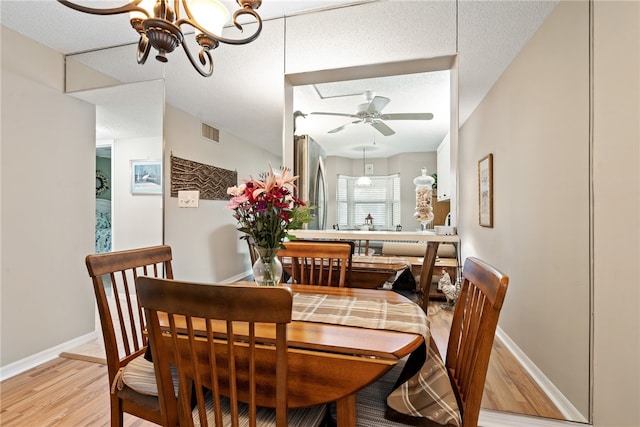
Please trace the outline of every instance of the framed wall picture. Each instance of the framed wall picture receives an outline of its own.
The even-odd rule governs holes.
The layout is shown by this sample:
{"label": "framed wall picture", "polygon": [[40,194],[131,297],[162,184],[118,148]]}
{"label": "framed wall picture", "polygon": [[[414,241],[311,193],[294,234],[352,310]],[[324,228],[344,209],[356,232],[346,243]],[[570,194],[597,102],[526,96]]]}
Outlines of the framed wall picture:
{"label": "framed wall picture", "polygon": [[478,185],[479,207],[479,225],[486,227],[493,227],[493,158],[492,154],[489,154],[478,162]]}
{"label": "framed wall picture", "polygon": [[162,194],[162,169],[160,160],[132,160],[130,169],[131,173],[131,194]]}

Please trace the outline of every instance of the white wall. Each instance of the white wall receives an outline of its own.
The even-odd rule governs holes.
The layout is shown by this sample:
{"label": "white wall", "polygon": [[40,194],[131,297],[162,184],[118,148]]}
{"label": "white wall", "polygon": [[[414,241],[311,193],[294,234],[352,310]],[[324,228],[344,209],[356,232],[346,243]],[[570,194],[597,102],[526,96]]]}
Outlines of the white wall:
{"label": "white wall", "polygon": [[17,361],[94,331],[94,303],[93,293],[83,258],[94,251],[95,112],[93,106],[63,94],[63,56],[29,40],[3,26],[1,30],[2,82],[0,198],[1,202],[0,229],[2,233],[0,259],[1,300],[0,365],[4,368]]}
{"label": "white wall", "polygon": [[[589,199],[588,2],[567,2],[559,5],[504,73],[461,129],[459,151],[459,232],[462,236],[462,257],[477,256],[504,271],[510,278],[510,285],[501,315],[500,326],[587,419],[589,411]],[[486,228],[478,226],[478,203],[477,162],[489,153],[493,153],[494,193],[494,228]],[[558,355],[572,362],[559,364]]]}
{"label": "white wall", "polygon": [[640,426],[640,308],[640,193],[640,1],[597,1],[594,5],[594,118],[593,169],[594,191],[594,339],[593,412],[594,426]]}
{"label": "white wall", "polygon": [[158,137],[115,139],[112,150],[113,176],[112,182],[113,188],[112,210],[113,214],[112,232],[113,250],[129,249],[163,244],[163,194],[131,194],[131,160],[157,160],[161,162],[163,157],[163,149],[162,138]]}
{"label": "white wall", "polygon": [[239,139],[221,130],[219,144],[201,138],[201,122],[196,118],[180,110],[167,105],[165,113],[165,177],[167,184],[165,188],[165,243],[172,246],[174,259],[173,268],[175,277],[185,280],[209,282],[222,281],[246,272],[250,271],[250,260],[245,240],[239,240],[240,235],[231,211],[225,208],[227,200],[199,200],[199,208],[178,208],[177,198],[170,197],[169,173],[170,167],[170,154],[182,158],[218,167],[237,171],[239,183],[251,175],[258,177],[261,172],[268,171],[269,163],[275,168],[281,166],[281,159],[247,142]]}

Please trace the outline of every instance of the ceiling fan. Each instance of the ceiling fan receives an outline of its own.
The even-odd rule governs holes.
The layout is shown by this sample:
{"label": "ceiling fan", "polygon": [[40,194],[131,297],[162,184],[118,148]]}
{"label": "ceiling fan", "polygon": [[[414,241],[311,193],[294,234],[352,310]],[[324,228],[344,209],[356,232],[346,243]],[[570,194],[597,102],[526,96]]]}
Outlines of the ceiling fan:
{"label": "ceiling fan", "polygon": [[385,136],[395,135],[395,131],[388,126],[384,121],[397,120],[430,120],[434,117],[432,113],[404,113],[382,114],[382,110],[390,101],[390,99],[382,96],[374,96],[374,92],[370,91],[363,92],[366,102],[358,105],[355,114],[336,113],[328,112],[312,112],[308,115],[324,115],[356,118],[357,120],[350,122],[329,131],[327,133],[336,133],[351,125],[363,123],[369,124]]}

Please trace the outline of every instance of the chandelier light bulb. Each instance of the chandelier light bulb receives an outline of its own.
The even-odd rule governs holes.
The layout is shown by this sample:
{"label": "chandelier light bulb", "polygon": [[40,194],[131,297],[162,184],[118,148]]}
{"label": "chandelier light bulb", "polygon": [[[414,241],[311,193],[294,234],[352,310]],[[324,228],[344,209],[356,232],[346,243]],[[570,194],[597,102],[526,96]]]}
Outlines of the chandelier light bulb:
{"label": "chandelier light bulb", "polygon": [[148,12],[148,16],[143,13],[138,11],[133,11],[129,13],[130,19],[138,19],[142,20],[147,18],[150,16],[154,16],[154,7],[157,0],[142,0],[138,6],[144,9]]}
{"label": "chandelier light bulb", "polygon": [[[230,14],[227,8],[217,0],[191,0],[189,3],[189,7],[194,18],[201,26],[211,33],[217,36],[222,36],[222,28],[226,25],[230,18]],[[196,34],[202,33],[196,28]]]}

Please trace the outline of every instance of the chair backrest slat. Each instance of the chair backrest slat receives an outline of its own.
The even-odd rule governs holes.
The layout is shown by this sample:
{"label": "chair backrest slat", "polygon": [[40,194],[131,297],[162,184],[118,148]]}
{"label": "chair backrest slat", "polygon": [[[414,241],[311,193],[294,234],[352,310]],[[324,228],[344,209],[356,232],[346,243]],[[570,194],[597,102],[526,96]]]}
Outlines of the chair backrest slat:
{"label": "chair backrest slat", "polygon": [[[238,426],[238,408],[246,403],[251,425],[255,425],[257,406],[275,406],[277,427],[287,426],[287,324],[291,322],[293,297],[290,289],[285,287],[262,287],[238,285],[202,284],[146,277],[139,277],[136,282],[139,298],[148,320],[148,330],[161,403],[171,414],[179,407],[182,414],[191,414],[190,387],[195,386],[195,396],[200,425],[206,426],[230,416],[232,426]],[[177,368],[180,388],[178,400],[174,396],[170,367],[173,363]],[[272,327],[274,331],[273,338],[257,338],[255,323],[260,323],[260,329]],[[181,425],[193,426],[193,419],[188,416],[181,420]],[[211,390],[211,401],[206,401],[202,388]],[[212,406],[214,415],[208,421],[205,409]],[[223,401],[229,403],[226,411]]]}
{"label": "chair backrest slat", "polygon": [[293,282],[303,284],[344,287],[350,284],[352,256],[354,244],[348,241],[296,240],[284,243],[285,248],[278,251],[278,255],[286,269],[289,267]]}
{"label": "chair backrest slat", "polygon": [[163,245],[159,246],[88,255],[84,261],[93,284],[101,325],[108,367],[110,384],[112,382],[119,369],[131,359],[146,350],[145,322],[143,313],[135,295],[135,281],[138,276],[152,274],[157,277],[174,278],[171,265],[172,255],[170,246]]}
{"label": "chair backrest slat", "polygon": [[446,365],[451,381],[462,414],[463,426],[468,427],[477,425],[488,365],[497,326],[500,311],[504,302],[509,280],[507,276],[483,261],[469,256],[465,262],[462,273],[463,281],[460,295],[457,299],[447,348]]}

